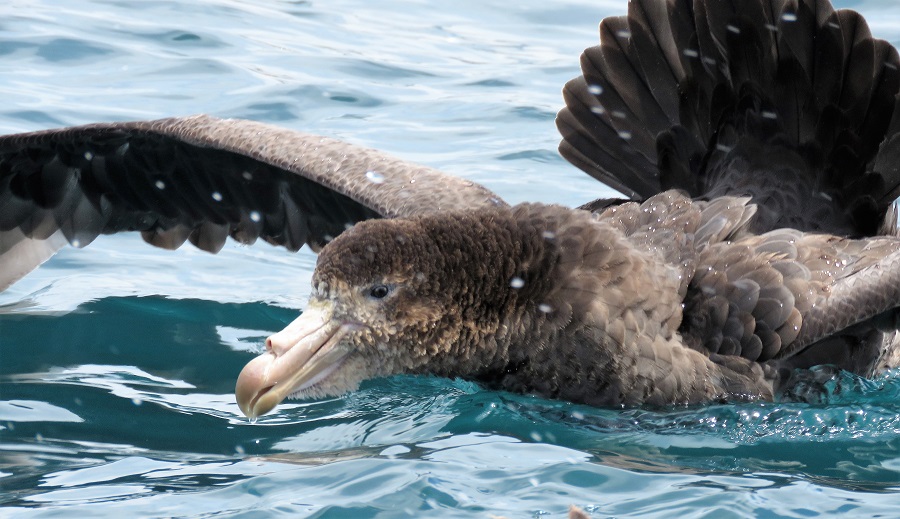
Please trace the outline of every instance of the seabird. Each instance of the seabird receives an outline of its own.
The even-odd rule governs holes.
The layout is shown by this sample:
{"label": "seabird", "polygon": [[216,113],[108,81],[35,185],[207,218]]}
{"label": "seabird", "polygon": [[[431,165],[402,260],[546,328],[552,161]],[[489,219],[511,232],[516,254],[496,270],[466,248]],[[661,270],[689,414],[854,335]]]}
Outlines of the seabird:
{"label": "seabird", "polygon": [[318,397],[353,390],[362,380],[399,373],[424,373],[475,380],[492,387],[602,406],[661,405],[778,398],[803,371],[823,363],[868,377],[900,364],[900,245],[894,201],[900,193],[900,59],[892,45],[872,37],[862,16],[817,0],[631,0],[627,16],[607,18],[600,25],[600,44],[582,54],[582,74],[564,86],[565,107],[557,117],[563,157],[628,198],[595,200],[577,208],[530,203],[511,206],[482,186],[350,144],[243,120],[221,120],[205,115],[140,122],[98,124],[0,137],[0,288],[15,282],[67,243],[82,248],[99,235],[136,230],[152,245],[175,249],[186,241],[216,253],[229,236],[244,244],[260,238],[295,251],[306,243],[319,252],[310,302],[297,320],[266,340],[266,351],[243,368],[235,387],[239,407],[250,418],[267,413],[287,396]]}

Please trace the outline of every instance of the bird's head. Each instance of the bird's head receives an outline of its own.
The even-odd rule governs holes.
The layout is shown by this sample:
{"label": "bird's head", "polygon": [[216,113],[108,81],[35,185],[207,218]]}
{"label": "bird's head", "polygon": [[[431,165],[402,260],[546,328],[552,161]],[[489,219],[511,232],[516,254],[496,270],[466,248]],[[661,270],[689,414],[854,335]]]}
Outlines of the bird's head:
{"label": "bird's head", "polygon": [[509,281],[517,276],[520,265],[522,240],[516,237],[516,222],[507,209],[495,213],[446,215],[403,220],[376,220],[359,223],[322,249],[313,278],[313,294],[303,314],[283,330],[266,339],[266,352],[247,364],[237,380],[236,395],[241,410],[251,418],[267,413],[286,397],[309,398],[337,395],[355,389],[362,380],[400,373],[431,373],[439,375],[461,375],[497,363],[495,348],[499,329],[508,334],[507,314],[516,314],[517,302],[526,290]]}

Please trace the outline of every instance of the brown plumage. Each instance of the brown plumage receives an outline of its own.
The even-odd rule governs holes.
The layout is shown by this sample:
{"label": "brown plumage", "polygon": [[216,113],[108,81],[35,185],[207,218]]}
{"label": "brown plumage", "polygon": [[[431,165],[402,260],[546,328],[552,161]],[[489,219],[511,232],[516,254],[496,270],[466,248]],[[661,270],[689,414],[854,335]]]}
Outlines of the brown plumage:
{"label": "brown plumage", "polygon": [[314,397],[345,392],[368,378],[400,373],[425,373],[476,380],[497,388],[598,405],[684,404],[720,400],[771,399],[784,392],[797,371],[824,363],[868,376],[899,364],[898,309],[900,298],[900,249],[894,200],[900,193],[900,60],[893,46],[871,37],[863,19],[851,11],[835,12],[825,0],[632,0],[627,16],[602,21],[601,44],[582,55],[583,75],[565,86],[566,107],[558,114],[562,154],[581,169],[626,194],[630,200],[596,200],[576,209],[532,203],[510,207],[484,187],[344,143],[249,122],[200,117],[95,125],[0,138],[0,286],[15,281],[66,242],[83,247],[99,234],[138,230],[152,244],[173,249],[186,240],[215,253],[229,235],[245,243],[259,238],[294,250],[307,243],[321,250],[309,306],[297,320],[267,340],[267,352],[245,366],[236,388],[239,405],[248,416],[262,415],[287,396]]}
{"label": "brown plumage", "polygon": [[[351,388],[364,379],[396,373],[426,373],[482,381],[494,387],[598,405],[695,403],[721,399],[772,399],[788,369],[805,363],[795,351],[811,344],[809,355],[814,355],[817,341],[823,339],[834,313],[813,311],[833,304],[837,286],[873,265],[884,275],[873,284],[886,287],[894,306],[900,297],[894,268],[883,268],[900,246],[896,238],[853,240],[786,230],[759,235],[745,234],[749,221],[713,235],[697,231],[730,211],[748,212],[747,199],[720,199],[717,204],[696,203],[671,190],[640,204],[631,203],[597,214],[535,204],[424,216],[402,221],[366,221],[340,236],[322,252],[313,280],[313,307],[328,307],[328,319],[360,326],[346,338],[357,364],[340,381],[306,387],[298,396],[317,396]],[[896,364],[894,351],[851,353],[844,368],[867,374]],[[870,319],[893,306],[858,309],[855,320]],[[384,297],[371,297],[376,286],[388,288]],[[283,347],[281,333],[269,340],[275,348]],[[801,328],[823,332],[801,336]],[[844,348],[860,347],[850,341]]]}

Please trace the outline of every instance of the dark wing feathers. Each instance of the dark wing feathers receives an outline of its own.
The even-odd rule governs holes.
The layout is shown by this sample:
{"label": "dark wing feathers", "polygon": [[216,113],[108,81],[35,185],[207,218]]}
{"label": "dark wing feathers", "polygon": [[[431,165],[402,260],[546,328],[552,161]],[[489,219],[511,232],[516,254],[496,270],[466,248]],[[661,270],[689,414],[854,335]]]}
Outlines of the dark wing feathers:
{"label": "dark wing feathers", "polygon": [[678,109],[678,78],[684,76],[678,48],[665,45],[661,46],[660,41],[666,42],[672,39],[671,29],[669,23],[661,23],[668,16],[668,7],[666,3],[650,0],[636,2],[629,25],[631,35],[630,44],[634,54],[639,59],[643,78],[657,78],[647,85],[658,105],[658,120],[651,129],[658,127],[668,127],[676,123],[675,115]]}
{"label": "dark wing feathers", "polygon": [[[900,95],[895,102],[894,115],[887,133],[887,137],[881,144],[873,166],[873,174],[886,178],[900,177]],[[890,204],[900,196],[900,183],[892,186],[887,184],[880,192],[871,194],[879,206],[886,204]]]}
{"label": "dark wing feathers", "polygon": [[[661,115],[650,90],[643,77],[638,59],[634,55],[630,30],[624,17],[606,18],[600,25],[601,42],[600,53],[585,55],[592,66],[585,75],[588,84],[600,88],[601,93],[606,91],[603,117],[605,116],[616,131],[619,141],[636,143],[632,146],[638,153],[644,154],[648,150],[652,150],[655,134],[652,124],[658,121]],[[623,85],[618,89],[607,91],[608,85]]]}
{"label": "dark wing feathers", "polygon": [[[651,193],[655,191],[657,170],[655,164],[637,153],[633,148],[626,146],[599,147],[594,145],[594,140],[614,141],[622,139],[609,119],[605,117],[594,117],[593,112],[604,110],[590,93],[584,78],[576,78],[569,82],[563,91],[567,105],[581,105],[581,110],[560,113],[557,119],[557,126],[564,138],[560,146],[561,151],[569,161],[587,172],[595,178],[633,199],[641,199],[645,197],[642,193]],[[603,168],[592,168],[591,164],[603,164],[607,166]]]}
{"label": "dark wing feathers", "polygon": [[218,252],[229,236],[246,244],[259,239],[296,251],[307,243],[319,248],[355,222],[371,218],[407,216],[441,210],[503,205],[501,199],[479,185],[348,143],[241,120],[220,120],[207,115],[142,122],[100,124],[0,137],[0,264],[17,266],[1,270],[0,287],[7,286],[43,261],[65,242],[83,248],[101,234],[139,230],[147,242],[165,248],[177,248],[187,240],[203,250]]}
{"label": "dark wing feathers", "polygon": [[693,197],[751,196],[754,202],[767,206],[754,226],[760,232],[786,226],[856,236],[871,235],[881,229],[900,188],[895,116],[900,78],[900,60],[891,44],[873,38],[861,16],[851,11],[835,11],[826,0],[636,0],[629,3],[628,17],[607,18],[601,25],[601,45],[585,51],[582,58],[583,77],[569,82],[564,91],[566,105],[557,118],[563,139],[559,151],[575,165],[636,201],[667,189],[680,188]]}

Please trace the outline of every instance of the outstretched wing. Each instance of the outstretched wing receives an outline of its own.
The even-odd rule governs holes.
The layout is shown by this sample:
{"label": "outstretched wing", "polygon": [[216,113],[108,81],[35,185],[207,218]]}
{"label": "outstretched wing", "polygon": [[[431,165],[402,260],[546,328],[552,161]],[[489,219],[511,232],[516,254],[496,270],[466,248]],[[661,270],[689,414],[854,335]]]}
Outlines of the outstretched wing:
{"label": "outstretched wing", "polygon": [[891,206],[900,193],[900,97],[900,56],[889,43],[873,38],[863,17],[849,10],[835,11],[826,0],[632,0],[626,17],[606,18],[600,25],[601,45],[585,50],[581,60],[583,75],[570,81],[563,91],[567,106],[558,114],[557,125],[563,137],[559,152],[573,164],[634,200],[641,201],[663,190],[678,188],[695,198],[710,199],[723,195],[750,196],[759,209],[753,228],[759,232],[784,227],[862,237],[895,228]]}
{"label": "outstretched wing", "polygon": [[317,249],[358,221],[380,217],[393,218],[438,211],[504,204],[501,199],[480,185],[339,140],[306,134],[245,120],[225,120],[201,115],[189,117],[135,122],[98,124],[0,137],[0,291],[29,272],[67,243],[83,248],[99,235],[138,230],[148,243],[173,250],[188,240],[205,251],[219,252],[228,236],[247,244],[259,239],[297,251],[306,243]]}

